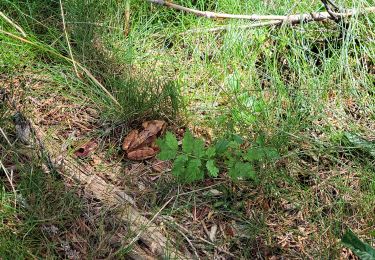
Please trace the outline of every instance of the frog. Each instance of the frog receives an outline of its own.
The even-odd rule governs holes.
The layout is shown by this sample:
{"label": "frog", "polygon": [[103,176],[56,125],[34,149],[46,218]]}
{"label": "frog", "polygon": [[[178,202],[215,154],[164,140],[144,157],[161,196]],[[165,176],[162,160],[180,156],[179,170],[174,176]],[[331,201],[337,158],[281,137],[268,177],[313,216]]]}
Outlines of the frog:
{"label": "frog", "polygon": [[124,140],[122,144],[122,148],[126,153],[128,160],[144,160],[152,158],[160,151],[156,143],[157,138],[164,134],[167,126],[166,122],[162,120],[150,120],[142,123],[143,130],[134,129],[128,133]]}

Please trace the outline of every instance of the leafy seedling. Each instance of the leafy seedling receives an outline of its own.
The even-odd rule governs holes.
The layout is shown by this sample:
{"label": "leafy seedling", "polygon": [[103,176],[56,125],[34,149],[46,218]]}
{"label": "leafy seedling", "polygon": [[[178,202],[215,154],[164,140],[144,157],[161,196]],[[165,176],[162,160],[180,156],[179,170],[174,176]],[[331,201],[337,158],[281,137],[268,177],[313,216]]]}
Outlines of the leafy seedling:
{"label": "leafy seedling", "polygon": [[368,244],[361,241],[351,230],[347,230],[342,239],[342,243],[353,251],[353,253],[357,255],[361,260],[375,260],[375,249],[373,248]]}

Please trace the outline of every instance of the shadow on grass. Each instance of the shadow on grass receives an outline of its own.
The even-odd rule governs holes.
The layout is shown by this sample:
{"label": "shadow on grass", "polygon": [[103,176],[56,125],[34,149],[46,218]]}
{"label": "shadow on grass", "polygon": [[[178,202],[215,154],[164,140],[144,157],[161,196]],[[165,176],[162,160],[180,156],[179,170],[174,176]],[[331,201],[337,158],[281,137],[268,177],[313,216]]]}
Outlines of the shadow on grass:
{"label": "shadow on grass", "polygon": [[[74,58],[83,65],[107,88],[120,104],[118,107],[105,93],[89,96],[102,109],[104,121],[110,121],[130,123],[135,121],[139,121],[149,118],[161,117],[167,119],[175,118],[181,105],[178,83],[157,78],[153,75],[146,75],[141,69],[134,73],[131,54],[115,53],[106,48],[105,40],[111,37],[122,37],[121,42],[126,43],[129,39],[119,29],[112,26],[101,26],[100,22],[104,16],[108,20],[116,19],[116,15],[120,15],[117,26],[121,26],[120,22],[124,14],[118,14],[116,10],[124,10],[119,3],[110,3],[103,1],[89,3],[69,0],[63,1],[66,24]],[[1,0],[0,7],[4,7],[4,12],[11,17],[26,30],[28,34],[36,37],[37,41],[54,48],[66,57],[70,57],[63,28],[60,6],[58,1],[49,1],[37,0],[30,3],[18,3]],[[40,59],[44,62],[55,65],[56,61],[50,58],[48,53],[38,53]],[[88,95],[94,91],[87,90]],[[71,73],[74,73],[73,67]]]}

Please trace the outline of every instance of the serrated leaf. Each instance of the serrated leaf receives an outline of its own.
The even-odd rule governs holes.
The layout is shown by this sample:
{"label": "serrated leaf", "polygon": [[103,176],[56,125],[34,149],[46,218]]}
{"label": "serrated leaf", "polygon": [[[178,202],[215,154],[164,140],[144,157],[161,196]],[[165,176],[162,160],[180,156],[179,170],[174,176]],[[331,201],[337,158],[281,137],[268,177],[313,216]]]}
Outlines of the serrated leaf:
{"label": "serrated leaf", "polygon": [[229,144],[229,141],[225,139],[220,139],[220,141],[219,139],[215,145],[216,153],[220,155],[220,154],[224,153],[227,149]]}
{"label": "serrated leaf", "polygon": [[259,161],[265,159],[271,160],[279,158],[279,154],[277,150],[275,148],[263,147],[257,147],[253,148],[249,148],[245,156],[245,159],[249,161]]}
{"label": "serrated leaf", "polygon": [[208,171],[210,176],[215,177],[217,177],[218,176],[219,170],[215,164],[214,160],[208,160],[206,163],[206,167]]}
{"label": "serrated leaf", "polygon": [[195,157],[202,158],[205,154],[205,144],[203,139],[197,139],[197,137],[194,141],[194,147],[193,154]]}
{"label": "serrated leaf", "polygon": [[233,167],[231,167],[229,171],[229,175],[233,180],[244,179],[250,179],[255,180],[256,178],[256,174],[254,170],[253,165],[249,163],[237,162],[236,162]]}
{"label": "serrated leaf", "polygon": [[184,153],[191,154],[193,152],[194,148],[194,138],[190,131],[188,130],[187,130],[182,141],[182,150]]}
{"label": "serrated leaf", "polygon": [[349,248],[362,260],[374,260],[375,258],[375,249],[373,248],[368,244],[363,242],[350,230],[348,230],[344,235],[342,239],[343,244]]}
{"label": "serrated leaf", "polygon": [[170,132],[167,132],[164,138],[165,139],[158,139],[157,141],[157,145],[158,145],[160,149],[160,153],[158,154],[157,158],[161,160],[170,160],[175,158],[178,150],[178,142],[175,136],[175,135]]}
{"label": "serrated leaf", "polygon": [[198,180],[202,180],[204,178],[204,174],[201,168],[201,166],[202,164],[200,159],[193,159],[188,161],[186,171],[186,182],[190,183]]}
{"label": "serrated leaf", "polygon": [[276,150],[278,149],[272,148],[266,148],[265,150],[265,154],[267,158],[267,159],[271,160],[280,158],[280,155],[278,151]]}
{"label": "serrated leaf", "polygon": [[257,161],[263,159],[265,156],[264,150],[262,148],[256,147],[257,148],[252,148],[248,149],[248,150],[245,156],[245,159],[249,161]]}
{"label": "serrated leaf", "polygon": [[216,151],[215,147],[209,147],[206,151],[206,155],[208,158],[212,158],[216,155]]}
{"label": "serrated leaf", "polygon": [[236,134],[234,134],[233,137],[233,141],[234,141],[238,144],[240,145],[244,143],[244,139],[240,136]]}
{"label": "serrated leaf", "polygon": [[191,133],[189,130],[185,133],[182,143],[182,151],[187,154],[192,155],[199,158],[203,157],[205,153],[204,145],[204,140],[199,138],[195,138]]}
{"label": "serrated leaf", "polygon": [[177,157],[173,163],[172,169],[172,173],[178,180],[182,178],[183,180],[185,173],[186,175],[186,163],[188,160],[188,158],[185,154],[177,156]]}
{"label": "serrated leaf", "polygon": [[264,146],[265,144],[265,135],[263,134],[259,134],[256,139],[256,143],[260,146]]}

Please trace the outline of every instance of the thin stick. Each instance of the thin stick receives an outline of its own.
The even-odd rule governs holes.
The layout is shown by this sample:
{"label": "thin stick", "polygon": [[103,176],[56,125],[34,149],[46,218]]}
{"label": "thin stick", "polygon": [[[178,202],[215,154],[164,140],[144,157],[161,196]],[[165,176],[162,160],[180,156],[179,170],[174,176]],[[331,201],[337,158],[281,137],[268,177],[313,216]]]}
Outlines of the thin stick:
{"label": "thin stick", "polygon": [[4,172],[11,186],[12,190],[14,194],[14,205],[16,208],[17,200],[17,195],[16,190],[13,184],[13,181],[9,174],[7,169],[5,167],[1,160],[0,161],[0,165]]}
{"label": "thin stick", "polygon": [[202,11],[195,9],[189,8],[170,2],[162,0],[146,0],[152,3],[166,6],[173,9],[190,13],[194,14],[198,16],[215,19],[217,18],[234,19],[243,19],[256,21],[263,20],[281,20],[285,17],[284,16],[274,15],[265,15],[267,16],[253,14],[255,15],[239,15],[235,14],[217,13],[209,11]]}
{"label": "thin stick", "polygon": [[10,142],[2,128],[0,126],[0,131],[3,136],[9,145],[12,146],[11,142]]}
{"label": "thin stick", "polygon": [[[147,227],[150,224],[155,220],[168,204],[172,201],[173,197],[169,199],[159,210],[146,224],[145,226]],[[128,248],[132,246],[135,242],[139,240],[139,238],[142,234],[144,230],[141,230],[132,240],[126,247]]]}
{"label": "thin stick", "polygon": [[183,236],[190,246],[195,255],[197,259],[201,259],[196,249],[193,244],[184,232],[183,232],[179,229],[176,230]]}
{"label": "thin stick", "polygon": [[9,18],[1,11],[0,12],[0,16],[14,27],[21,33],[23,37],[27,37],[27,36],[23,29]]}
{"label": "thin stick", "polygon": [[80,78],[76,64],[75,60],[74,59],[70,43],[67,31],[66,29],[65,18],[63,7],[62,1],[60,0],[59,0],[60,4],[61,16],[62,18],[63,28],[65,35],[66,41],[68,46],[69,52],[72,62],[76,75]]}
{"label": "thin stick", "polygon": [[[227,25],[210,28],[204,29],[193,29],[180,33],[180,35],[183,35],[191,33],[212,32],[225,31],[233,28],[236,29],[249,29],[259,27],[276,25],[280,25],[284,23],[296,24],[301,23],[305,23],[315,21],[322,21],[330,19],[331,15],[327,12],[323,12],[319,13],[315,13],[307,14],[295,15],[285,16],[289,18],[285,20],[271,20],[269,21],[250,24],[246,24],[237,26],[231,25]],[[356,14],[373,13],[375,12],[375,7],[370,7],[360,11],[355,9],[349,10],[345,13],[332,13],[339,17],[350,17]]]}
{"label": "thin stick", "polygon": [[[169,2],[162,0],[147,0],[148,2],[161,5],[166,6],[173,9],[182,11],[194,14],[198,16],[214,19],[218,18],[227,19],[239,19],[255,21],[268,20],[278,20],[280,23],[285,22],[296,23],[300,22],[319,21],[325,20],[331,18],[331,14],[327,12],[322,12],[307,14],[309,13],[290,15],[259,15],[255,14],[249,15],[241,15],[235,14],[219,13],[208,11],[202,11],[186,7]],[[357,9],[350,9],[345,12],[341,13],[333,13],[339,17],[348,17],[358,13],[370,13],[375,12],[375,7],[368,7],[361,10]]]}
{"label": "thin stick", "polygon": [[266,26],[278,25],[282,23],[280,20],[276,20],[272,21],[269,21],[256,23],[250,24],[241,25],[237,26],[231,25],[220,26],[211,28],[203,29],[191,29],[181,33],[178,35],[183,35],[193,33],[212,32],[225,31],[233,28],[234,29],[248,29]]}
{"label": "thin stick", "polygon": [[[44,50],[53,54],[61,58],[67,60],[65,61],[73,62],[73,60],[53,50],[47,48],[43,48],[43,47],[36,43],[19,36],[6,31],[0,29],[0,33],[11,37],[21,41],[28,44],[35,46],[35,47],[44,49]],[[115,103],[117,105],[121,107],[120,103],[119,103],[111,93],[94,77],[90,71],[89,71],[84,67],[80,63],[76,62],[76,65],[85,72],[88,77],[106,93]]]}
{"label": "thin stick", "polygon": [[179,228],[188,234],[191,238],[195,238],[200,240],[203,242],[208,244],[212,246],[219,251],[220,251],[229,255],[230,256],[234,257],[235,256],[231,253],[219,247],[212,242],[205,239],[199,236],[194,235],[191,231],[186,228],[175,221],[172,217],[168,216],[160,216],[160,218],[169,221],[165,223],[175,227],[178,230],[177,228]]}

